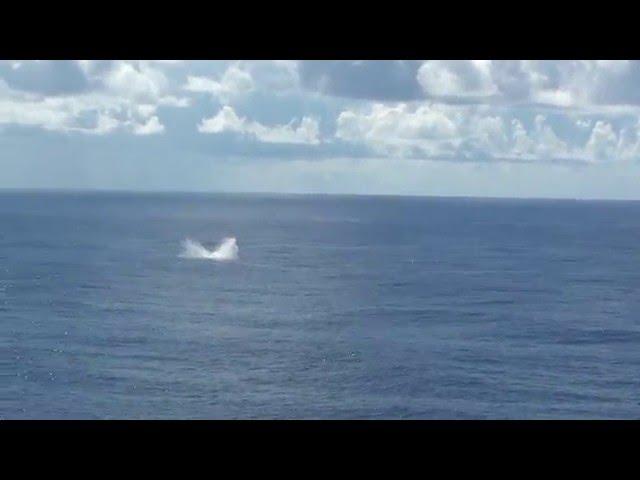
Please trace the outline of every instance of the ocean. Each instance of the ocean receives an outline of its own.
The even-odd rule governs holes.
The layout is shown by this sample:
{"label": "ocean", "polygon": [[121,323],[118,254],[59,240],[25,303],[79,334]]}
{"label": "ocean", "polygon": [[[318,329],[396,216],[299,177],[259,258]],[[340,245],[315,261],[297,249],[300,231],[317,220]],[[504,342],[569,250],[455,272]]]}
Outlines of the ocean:
{"label": "ocean", "polygon": [[463,419],[640,418],[640,207],[639,202],[296,195],[45,192],[0,192],[0,419]]}

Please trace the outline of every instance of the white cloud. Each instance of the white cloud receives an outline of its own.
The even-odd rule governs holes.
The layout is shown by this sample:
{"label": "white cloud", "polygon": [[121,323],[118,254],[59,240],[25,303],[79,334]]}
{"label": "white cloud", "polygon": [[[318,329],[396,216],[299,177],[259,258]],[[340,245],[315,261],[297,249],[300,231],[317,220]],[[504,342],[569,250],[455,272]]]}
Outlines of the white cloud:
{"label": "white cloud", "polygon": [[143,62],[136,65],[130,62],[119,61],[107,72],[102,81],[109,90],[122,97],[124,97],[147,100],[155,100],[161,97],[167,88],[167,80],[164,74],[158,69],[152,67]]}
{"label": "white cloud", "polygon": [[459,96],[464,97],[472,96],[477,97],[485,97],[495,94],[497,90],[491,78],[491,61],[475,60],[454,60],[450,61],[432,60],[424,63],[419,69],[417,75],[417,80],[427,95],[437,97]]}
{"label": "white cloud", "polygon": [[517,119],[513,119],[511,124],[512,128],[512,149],[514,156],[522,158],[535,152],[535,141],[530,137],[522,123],[522,122]]}
{"label": "white cloud", "polygon": [[477,102],[485,102],[488,96],[501,103],[519,105],[542,104],[560,108],[569,108],[608,105],[640,105],[640,92],[637,87],[640,77],[640,63],[623,60],[550,61],[528,60],[468,61],[464,60],[448,61],[430,60],[424,62],[417,72],[417,80],[427,96],[451,100],[473,100]]}
{"label": "white cloud", "polygon": [[339,114],[337,121],[336,138],[352,143],[366,146],[382,156],[479,161],[490,160],[527,161],[587,161],[591,156],[589,151],[577,145],[571,146],[568,140],[560,137],[544,115],[537,115],[528,130],[518,118],[490,113],[467,106],[446,106],[434,104],[427,104],[411,107],[406,104],[392,105],[375,104],[369,111],[362,112],[346,110]]}
{"label": "white cloud", "polygon": [[51,131],[88,133],[101,135],[120,129],[136,134],[162,133],[164,128],[156,114],[157,106],[185,107],[189,105],[188,99],[171,95],[169,82],[161,67],[172,63],[115,61],[78,61],[76,64],[85,76],[91,88],[85,91],[64,95],[51,95],[35,92],[27,92],[11,88],[0,79],[0,123],[39,127]]}
{"label": "white cloud", "polygon": [[304,144],[315,145],[319,144],[319,126],[317,120],[309,117],[303,117],[299,124],[295,127],[294,122],[284,125],[266,126],[258,122],[252,121],[243,117],[239,117],[233,108],[225,105],[215,116],[201,120],[197,130],[202,133],[213,133],[232,132],[254,136],[261,142],[272,143]]}
{"label": "white cloud", "polygon": [[214,117],[203,119],[198,127],[198,131],[202,133],[221,133],[227,131],[244,132],[245,128],[245,119],[239,117],[231,106],[224,106]]}
{"label": "white cloud", "polygon": [[380,152],[394,152],[398,154],[406,153],[414,147],[421,147],[427,150],[429,144],[436,140],[452,138],[456,135],[457,129],[456,125],[443,109],[430,105],[423,105],[414,110],[404,103],[396,105],[374,104],[368,112],[360,112],[352,110],[346,110],[340,113],[337,119],[337,126],[336,137],[346,141],[367,143]]}
{"label": "white cloud", "polygon": [[[357,155],[369,154],[383,158],[429,158],[441,160],[543,162],[594,162],[640,160],[638,120],[640,113],[640,61],[509,61],[341,62],[253,61],[223,62],[135,61],[89,61],[0,62],[0,124],[38,127],[50,131],[105,135],[116,132],[138,135],[161,134],[178,121],[166,122],[171,108],[197,107],[177,118],[193,129],[194,118],[203,118],[197,109],[209,106],[209,97],[192,93],[202,93],[216,97],[224,107],[213,116],[202,119],[197,129],[203,133],[234,132],[261,142],[276,144],[324,145],[317,150],[319,155],[347,155],[356,146]],[[334,137],[320,137],[319,120],[330,127],[335,119]],[[269,125],[254,118],[296,118],[289,123]],[[326,89],[319,88],[326,77],[332,81]],[[385,103],[371,103],[370,98],[383,98]],[[68,79],[72,87],[58,85]]]}
{"label": "white cloud", "polygon": [[156,134],[164,132],[165,128],[160,122],[157,116],[152,116],[143,124],[135,124],[133,127],[133,133],[137,135],[149,135]]}
{"label": "white cloud", "polygon": [[101,135],[113,132],[118,128],[131,126],[135,124],[136,119],[146,119],[155,109],[147,105],[132,105],[127,102],[117,102],[112,98],[94,94],[64,97],[44,97],[17,95],[0,99],[0,124],[12,124],[37,127],[52,131],[88,133]]}
{"label": "white cloud", "polygon": [[593,156],[594,159],[602,160],[605,159],[614,159],[617,150],[618,138],[612,127],[609,123],[601,121],[597,121],[592,131],[589,139],[586,145],[586,151]]}
{"label": "white cloud", "polygon": [[548,124],[545,116],[541,115],[537,115],[535,119],[535,129],[533,134],[535,155],[539,158],[545,159],[550,159],[568,157],[570,153],[568,147],[567,143],[560,139],[553,128]]}
{"label": "white cloud", "polygon": [[26,126],[32,126],[41,127],[50,130],[64,130],[66,125],[72,122],[72,115],[68,112],[55,107],[48,102],[29,99],[3,98],[0,101],[0,124],[16,124]]}
{"label": "white cloud", "polygon": [[90,133],[100,134],[104,134],[109,133],[113,131],[119,127],[120,123],[118,120],[112,117],[108,114],[100,112],[98,115],[95,128],[90,130]]}
{"label": "white cloud", "polygon": [[224,73],[219,80],[206,77],[196,76],[188,76],[184,89],[191,92],[202,93],[208,93],[219,98],[224,102],[228,102],[241,95],[248,93],[254,89],[254,82],[252,76],[246,71],[241,69],[236,65],[231,65]]}
{"label": "white cloud", "polygon": [[226,67],[223,72],[212,76],[188,75],[182,90],[194,93],[206,93],[217,99],[224,104],[231,104],[245,97],[252,92],[259,91],[271,95],[277,95],[296,92],[300,85],[299,62],[291,60],[253,60],[233,62]]}

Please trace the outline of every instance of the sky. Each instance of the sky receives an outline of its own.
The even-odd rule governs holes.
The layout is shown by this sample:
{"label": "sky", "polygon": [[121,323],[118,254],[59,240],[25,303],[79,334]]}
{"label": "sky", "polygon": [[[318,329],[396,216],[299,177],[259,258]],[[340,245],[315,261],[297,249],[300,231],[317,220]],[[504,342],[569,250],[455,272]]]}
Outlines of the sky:
{"label": "sky", "polygon": [[88,189],[371,194],[640,199],[640,61],[514,61],[508,60],[342,61],[10,61],[0,61],[0,188]]}

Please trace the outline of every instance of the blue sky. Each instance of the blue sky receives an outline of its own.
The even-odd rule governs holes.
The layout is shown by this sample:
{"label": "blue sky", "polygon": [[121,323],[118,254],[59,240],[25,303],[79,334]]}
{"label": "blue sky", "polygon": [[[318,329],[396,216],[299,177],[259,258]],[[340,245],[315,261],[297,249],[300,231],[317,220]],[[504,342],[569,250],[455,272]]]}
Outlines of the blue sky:
{"label": "blue sky", "polygon": [[238,191],[595,198],[640,198],[640,62],[631,61],[66,61],[18,61],[0,61],[0,188],[58,188],[205,191]]}

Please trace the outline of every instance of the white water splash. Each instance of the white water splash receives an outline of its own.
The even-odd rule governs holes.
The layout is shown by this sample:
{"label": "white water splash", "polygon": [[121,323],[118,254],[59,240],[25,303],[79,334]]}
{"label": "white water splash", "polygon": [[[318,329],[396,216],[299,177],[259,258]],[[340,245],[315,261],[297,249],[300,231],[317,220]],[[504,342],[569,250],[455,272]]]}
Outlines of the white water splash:
{"label": "white water splash", "polygon": [[238,247],[235,237],[224,238],[214,251],[208,249],[198,242],[190,239],[186,239],[182,242],[183,250],[180,256],[184,258],[199,259],[207,259],[219,261],[228,261],[237,260],[238,256]]}

